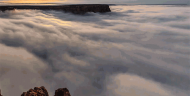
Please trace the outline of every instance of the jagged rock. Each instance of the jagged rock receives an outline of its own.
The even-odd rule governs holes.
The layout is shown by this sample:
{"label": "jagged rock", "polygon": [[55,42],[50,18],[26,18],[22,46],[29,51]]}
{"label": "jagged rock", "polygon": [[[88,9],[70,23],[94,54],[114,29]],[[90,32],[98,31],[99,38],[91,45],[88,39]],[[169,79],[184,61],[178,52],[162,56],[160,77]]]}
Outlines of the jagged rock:
{"label": "jagged rock", "polygon": [[47,91],[44,86],[40,86],[42,87],[34,87],[34,89],[29,89],[29,91],[25,92],[22,93],[21,96],[49,96]]}
{"label": "jagged rock", "polygon": [[44,86],[41,86],[41,88],[45,94],[46,96],[50,96],[49,95],[47,91]]}
{"label": "jagged rock", "polygon": [[53,96],[71,96],[68,89],[66,88],[60,88],[55,91],[55,95]]}
{"label": "jagged rock", "polygon": [[20,9],[30,9],[45,10],[61,10],[67,12],[71,12],[77,14],[82,14],[88,12],[102,12],[100,13],[105,12],[111,12],[110,7],[109,9],[109,5],[105,4],[79,4],[77,5],[63,5],[57,6],[59,5],[55,6],[32,6],[22,5],[18,6],[20,5],[14,6],[0,6],[0,10],[3,11],[9,10]]}

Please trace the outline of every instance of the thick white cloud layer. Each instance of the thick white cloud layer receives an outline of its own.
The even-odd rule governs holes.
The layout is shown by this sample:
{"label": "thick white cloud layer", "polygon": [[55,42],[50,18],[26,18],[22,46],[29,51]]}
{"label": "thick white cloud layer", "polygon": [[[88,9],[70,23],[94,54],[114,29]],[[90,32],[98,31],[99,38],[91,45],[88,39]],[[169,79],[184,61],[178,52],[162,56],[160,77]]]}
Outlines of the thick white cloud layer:
{"label": "thick white cloud layer", "polygon": [[[160,86],[160,85],[155,82],[151,81],[152,80],[147,80],[138,76],[126,74],[119,74],[116,76],[111,78],[111,80],[114,80],[111,83],[107,85],[108,90],[109,88],[110,93],[114,94],[113,96],[171,96],[173,95],[169,92],[168,92],[161,87]],[[113,95],[106,95],[108,96],[112,96]]]}
{"label": "thick white cloud layer", "polygon": [[0,82],[0,88],[4,96],[19,95],[30,88],[41,86],[45,86],[50,94],[52,96],[56,89],[66,87],[69,89],[72,96],[124,96],[128,95],[139,96],[189,96],[190,84],[190,65],[190,56],[190,32],[189,34],[190,27],[189,23],[190,19],[189,15],[190,11],[188,7],[178,6],[151,6],[139,5],[137,6],[111,6],[112,12],[103,14],[95,13],[89,13],[83,16],[56,11],[22,10],[9,11],[0,13]]}
{"label": "thick white cloud layer", "polygon": [[[46,88],[49,89],[50,88],[49,84],[48,84],[45,82],[44,81],[40,74],[44,73],[42,72],[48,67],[43,62],[24,49],[22,48],[14,48],[10,47],[0,44],[0,82],[0,87],[1,91],[4,96],[11,96],[15,95],[18,96],[22,94],[22,92],[25,92],[27,88],[28,89],[32,88],[35,86],[43,85],[48,87]],[[51,91],[50,94],[52,94]]]}

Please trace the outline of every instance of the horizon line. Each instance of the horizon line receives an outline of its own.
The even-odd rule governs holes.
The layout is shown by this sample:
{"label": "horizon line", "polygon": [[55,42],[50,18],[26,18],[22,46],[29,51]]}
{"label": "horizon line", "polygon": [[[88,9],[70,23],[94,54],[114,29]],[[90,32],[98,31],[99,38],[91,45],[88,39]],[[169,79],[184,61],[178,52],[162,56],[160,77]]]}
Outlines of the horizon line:
{"label": "horizon line", "polygon": [[[76,5],[85,4],[102,4],[115,5],[190,5],[188,4],[141,4],[139,3],[140,4],[136,3],[137,4],[131,3],[127,3],[123,4],[122,2],[122,4],[116,3],[79,3]],[[13,3],[1,2],[0,0],[0,3],[9,4],[77,4],[75,3]]]}

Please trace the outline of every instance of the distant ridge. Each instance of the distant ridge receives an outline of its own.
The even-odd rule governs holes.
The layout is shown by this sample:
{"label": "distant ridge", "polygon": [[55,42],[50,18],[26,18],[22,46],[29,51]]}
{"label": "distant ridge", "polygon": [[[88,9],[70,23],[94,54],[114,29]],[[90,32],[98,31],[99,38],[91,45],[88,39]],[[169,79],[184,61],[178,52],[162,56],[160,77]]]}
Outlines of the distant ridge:
{"label": "distant ridge", "polygon": [[0,11],[4,11],[3,12],[7,10],[23,9],[27,9],[40,10],[57,10],[67,12],[71,12],[77,14],[83,14],[87,12],[94,12],[94,13],[98,12],[102,13],[107,12],[111,12],[111,11],[108,4],[71,4],[73,5],[69,4],[71,5],[50,5],[52,6],[48,5],[4,5],[0,6]]}

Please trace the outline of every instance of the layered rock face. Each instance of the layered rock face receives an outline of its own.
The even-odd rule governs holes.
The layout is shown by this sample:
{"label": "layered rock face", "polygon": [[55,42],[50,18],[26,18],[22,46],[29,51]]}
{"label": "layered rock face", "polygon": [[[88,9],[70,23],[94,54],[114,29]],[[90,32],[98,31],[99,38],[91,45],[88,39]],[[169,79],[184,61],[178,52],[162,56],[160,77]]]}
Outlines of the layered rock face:
{"label": "layered rock face", "polygon": [[[22,93],[21,96],[49,96],[47,91],[44,86],[40,86],[42,87],[34,87],[34,89],[29,89],[29,91],[25,92]],[[60,89],[55,90],[55,95],[53,96],[71,96],[68,89],[66,88],[58,88]]]}
{"label": "layered rock face", "polygon": [[44,10],[58,10],[67,12],[71,12],[77,14],[82,14],[88,12],[96,12],[94,13],[99,12],[101,13],[106,12],[111,12],[110,7],[109,9],[109,5],[103,4],[79,4],[81,5],[77,4],[79,5],[65,5],[57,6],[59,5],[55,6],[31,6],[27,5],[29,6],[24,5],[12,6],[0,6],[0,10],[3,11],[9,10],[20,9],[29,9]]}

